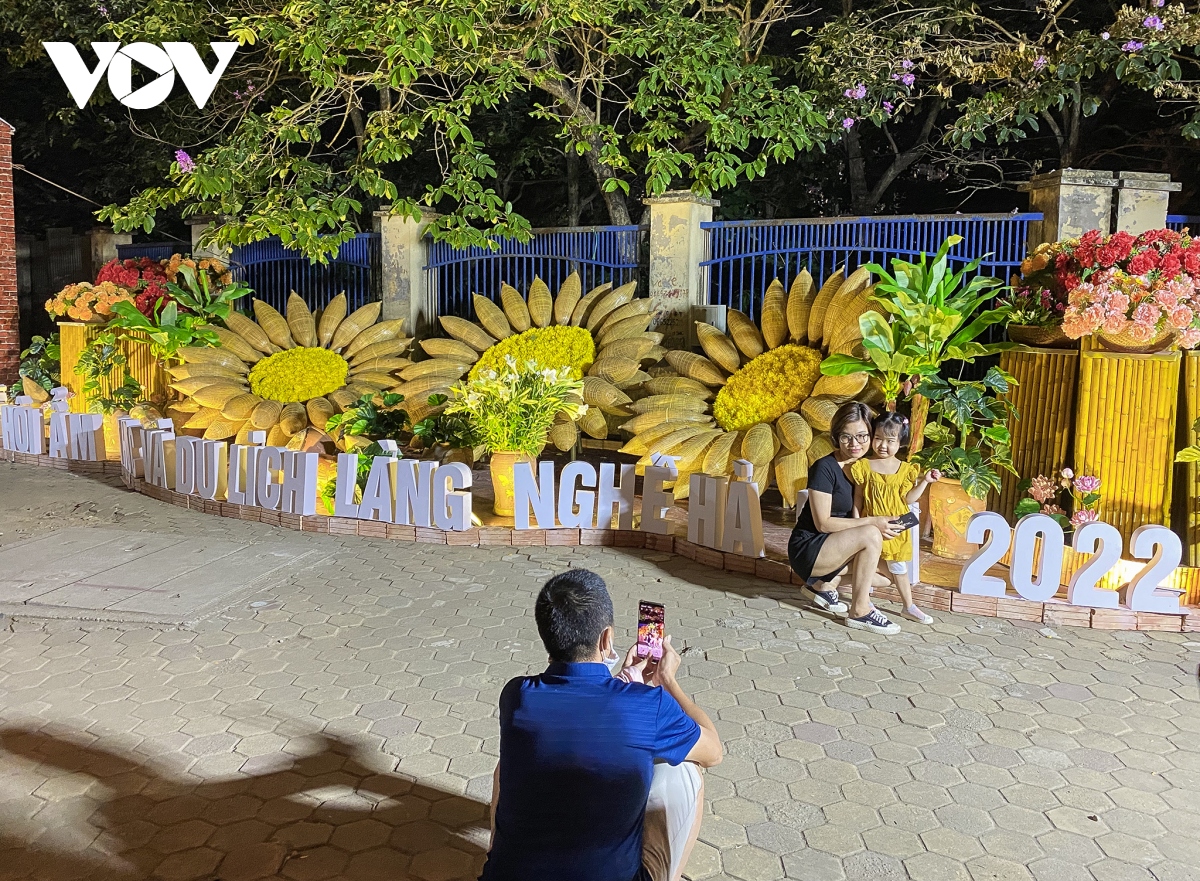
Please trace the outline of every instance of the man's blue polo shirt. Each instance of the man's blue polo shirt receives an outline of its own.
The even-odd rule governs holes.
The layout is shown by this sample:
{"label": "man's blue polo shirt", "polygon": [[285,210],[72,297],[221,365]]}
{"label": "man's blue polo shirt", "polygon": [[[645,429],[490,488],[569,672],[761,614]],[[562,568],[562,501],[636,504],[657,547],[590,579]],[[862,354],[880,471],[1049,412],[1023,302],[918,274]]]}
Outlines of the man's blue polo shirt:
{"label": "man's blue polo shirt", "polygon": [[603,663],[552,663],[542,675],[512,679],[500,696],[500,789],[494,843],[481,877],[482,881],[631,881],[642,878],[641,853],[644,815],[655,759],[678,765],[700,738],[700,728],[664,689],[615,679]]}

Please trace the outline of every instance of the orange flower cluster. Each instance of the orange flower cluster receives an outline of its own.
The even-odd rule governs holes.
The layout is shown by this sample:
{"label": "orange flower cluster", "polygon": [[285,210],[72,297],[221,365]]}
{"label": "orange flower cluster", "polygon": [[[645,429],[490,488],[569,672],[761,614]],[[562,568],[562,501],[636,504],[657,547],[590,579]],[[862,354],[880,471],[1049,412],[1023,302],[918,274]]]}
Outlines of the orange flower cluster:
{"label": "orange flower cluster", "polygon": [[130,291],[111,282],[102,282],[96,285],[84,282],[67,286],[54,297],[46,301],[45,308],[53,318],[68,318],[72,320],[86,322],[99,318],[106,320],[113,316],[113,305],[119,302],[134,302],[134,296]]}
{"label": "orange flower cluster", "polygon": [[177,283],[178,270],[182,266],[187,266],[198,272],[209,271],[211,281],[222,286],[232,283],[232,275],[221,261],[209,258],[203,258],[198,262],[191,258],[186,258],[176,252],[165,262],[164,271],[167,281]]}

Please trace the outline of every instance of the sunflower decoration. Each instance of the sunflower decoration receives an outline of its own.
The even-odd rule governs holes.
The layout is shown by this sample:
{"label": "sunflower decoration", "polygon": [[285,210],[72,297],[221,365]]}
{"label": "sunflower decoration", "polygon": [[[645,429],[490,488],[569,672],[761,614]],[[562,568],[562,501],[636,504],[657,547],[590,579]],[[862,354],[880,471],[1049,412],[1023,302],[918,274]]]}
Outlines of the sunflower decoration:
{"label": "sunflower decoration", "polygon": [[[170,369],[171,387],[184,397],[170,409],[189,415],[182,428],[202,432],[206,439],[246,441],[251,430],[267,431],[267,445],[307,450],[333,439],[325,432],[329,419],[366,395],[374,394],[397,384],[399,372],[412,365],[404,355],[412,340],[402,337],[403,319],[379,321],[382,303],[369,303],[348,315],[345,294],[336,297],[316,316],[294,291],[287,302],[286,316],[260,300],[253,300],[254,320],[234,311],[225,321],[225,327],[207,326],[218,338],[217,346],[184,348],[178,352],[184,363]],[[337,444],[344,448],[349,439],[341,438]]]}
{"label": "sunflower decoration", "polygon": [[502,366],[510,355],[521,365],[533,360],[539,368],[566,369],[571,378],[583,380],[583,400],[589,406],[583,416],[560,415],[548,438],[561,451],[572,449],[582,432],[599,440],[608,436],[610,417],[630,417],[631,394],[652,377],[643,369],[663,358],[662,334],[647,331],[654,316],[650,299],[635,297],[636,282],[614,288],[607,282],[582,295],[579,273],[571,273],[554,297],[542,279],[534,278],[526,298],[510,285],[502,284],[499,305],[478,293],[473,299],[476,321],[446,315],[438,319],[449,338],[423,340],[420,345],[429,357],[402,370],[403,383],[392,389],[404,395],[414,423],[445,406],[428,402],[432,395],[447,395],[453,383]]}
{"label": "sunflower decoration", "polygon": [[807,269],[798,274],[787,294],[777,278],[765,293],[760,327],[741,311],[727,311],[728,334],[707,323],[696,322],[697,338],[704,355],[688,351],[668,351],[664,357],[676,375],[656,376],[644,385],[648,395],[629,405],[636,415],[619,427],[632,436],[621,451],[639,456],[639,474],[650,461],[651,453],[664,453],[678,458],[679,479],[674,484],[675,499],[688,498],[691,473],[731,474],[733,461],[743,458],[755,464],[754,478],[761,493],[776,482],[786,507],[794,507],[798,490],[807,486],[808,465],[834,449],[828,433],[832,417],[841,403],[863,395],[868,381],[866,373],[836,377],[820,375],[820,364],[826,353],[863,353],[857,318],[872,306],[869,271],[860,268],[848,276],[839,269],[818,290]]}

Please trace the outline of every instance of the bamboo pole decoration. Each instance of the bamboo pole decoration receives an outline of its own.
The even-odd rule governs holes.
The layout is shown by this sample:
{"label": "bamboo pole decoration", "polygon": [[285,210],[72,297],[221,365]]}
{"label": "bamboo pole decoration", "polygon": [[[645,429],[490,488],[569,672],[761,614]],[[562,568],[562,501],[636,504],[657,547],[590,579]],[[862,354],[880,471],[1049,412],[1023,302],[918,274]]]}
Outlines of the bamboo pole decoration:
{"label": "bamboo pole decoration", "polygon": [[[59,325],[60,341],[60,382],[73,392],[69,405],[70,411],[78,413],[89,412],[91,401],[85,398],[83,391],[84,378],[74,372],[82,353],[106,329],[104,325],[73,322],[64,322]],[[120,344],[127,359],[126,369],[141,385],[145,399],[164,400],[169,390],[169,379],[161,363],[152,355],[150,344],[127,339]],[[109,394],[124,381],[124,372],[114,369],[112,376],[100,381],[103,394]]]}
{"label": "bamboo pole decoration", "polygon": [[[1185,562],[1192,567],[1200,566],[1200,466],[1196,463],[1185,463],[1178,466],[1179,483],[1176,490],[1177,529],[1181,532],[1184,542]],[[1181,396],[1181,415],[1177,448],[1200,443],[1200,433],[1192,429],[1200,417],[1200,352],[1188,352],[1184,357],[1184,383]]]}
{"label": "bamboo pole decoration", "polygon": [[1102,497],[1098,508],[1099,518],[1116,526],[1127,542],[1136,528],[1146,524],[1169,525],[1177,401],[1181,354],[1130,355],[1096,351],[1082,351],[1080,361],[1074,470],[1078,474],[1093,474],[1102,480]]}

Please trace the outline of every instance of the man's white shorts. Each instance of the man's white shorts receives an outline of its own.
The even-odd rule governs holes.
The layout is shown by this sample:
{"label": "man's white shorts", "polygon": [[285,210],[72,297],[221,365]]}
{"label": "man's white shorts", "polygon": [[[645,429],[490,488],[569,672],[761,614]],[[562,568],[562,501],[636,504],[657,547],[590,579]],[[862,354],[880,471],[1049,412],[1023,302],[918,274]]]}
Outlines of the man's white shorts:
{"label": "man's white shorts", "polygon": [[682,869],[681,863],[686,845],[697,816],[701,798],[703,784],[699,770],[694,764],[685,761],[674,767],[664,762],[655,764],[646,810],[643,834],[643,865],[655,881],[671,881]]}

